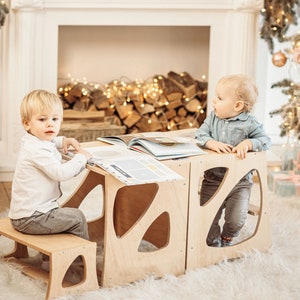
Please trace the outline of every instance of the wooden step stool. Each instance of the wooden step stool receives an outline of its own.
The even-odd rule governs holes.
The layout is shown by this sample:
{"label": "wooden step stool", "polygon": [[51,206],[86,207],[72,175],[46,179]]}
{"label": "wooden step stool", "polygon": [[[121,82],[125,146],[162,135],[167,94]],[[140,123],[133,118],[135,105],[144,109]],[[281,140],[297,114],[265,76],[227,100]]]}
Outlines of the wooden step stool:
{"label": "wooden step stool", "polygon": [[[266,152],[251,152],[247,153],[247,158],[243,160],[238,159],[235,154],[218,154],[213,152],[207,155],[204,155],[191,158],[190,189],[188,227],[187,258],[186,263],[187,270],[203,267],[218,263],[225,259],[230,259],[240,257],[245,253],[257,250],[262,251],[266,251],[271,247],[272,243],[267,194],[267,177]],[[257,221],[256,226],[252,235],[237,243],[231,246],[225,247],[211,247],[207,245],[206,238],[213,220],[217,212],[227,195],[242,177],[251,171],[257,172],[259,188],[258,204],[249,203],[248,213],[257,217]],[[204,171],[216,167],[223,167],[227,168],[227,172],[217,191],[205,205],[200,206],[199,187],[203,178]]]}
{"label": "wooden step stool", "polygon": [[[10,239],[15,241],[15,249],[11,252],[3,257],[9,259],[16,258],[12,261],[23,266],[22,272],[31,277],[45,281],[48,285],[46,296],[47,299],[63,296],[69,294],[76,294],[91,290],[95,290],[99,289],[96,268],[96,243],[92,242],[71,234],[61,233],[62,234],[36,235],[24,234],[15,230],[12,226],[9,218],[0,219],[0,234]],[[77,284],[72,285],[68,282],[64,282],[64,277],[68,269],[72,263],[78,256],[82,256],[84,271],[83,280]],[[19,259],[29,257],[28,248],[34,249],[48,256],[49,256],[50,269],[48,273]]]}

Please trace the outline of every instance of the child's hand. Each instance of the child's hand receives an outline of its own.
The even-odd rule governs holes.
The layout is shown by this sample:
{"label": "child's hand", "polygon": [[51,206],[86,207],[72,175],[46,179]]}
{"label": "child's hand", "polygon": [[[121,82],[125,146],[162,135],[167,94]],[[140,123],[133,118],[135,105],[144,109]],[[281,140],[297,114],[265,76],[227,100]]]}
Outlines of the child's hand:
{"label": "child's hand", "polygon": [[68,138],[64,137],[63,140],[63,150],[65,154],[68,153],[68,149],[70,146],[74,148],[74,154],[79,153],[85,155],[85,156],[88,161],[91,157],[91,154],[87,151],[82,148],[81,147],[79,142],[74,138]]}
{"label": "child's hand", "polygon": [[208,140],[205,146],[209,149],[214,151],[218,153],[231,153],[232,151],[232,145],[223,143],[215,140]]}
{"label": "child's hand", "polygon": [[63,140],[62,144],[63,150],[63,151],[66,155],[68,153],[68,149],[71,145],[77,152],[80,148],[80,145],[78,141],[74,138],[70,138],[64,137]]}
{"label": "child's hand", "polygon": [[85,155],[86,159],[88,160],[92,157],[90,153],[86,150],[83,148],[79,148],[79,149],[75,151],[75,153],[79,153]]}
{"label": "child's hand", "polygon": [[246,157],[246,153],[251,150],[252,150],[252,143],[248,140],[244,140],[235,147],[232,150],[232,152],[236,153],[238,158],[243,159],[247,158]]}

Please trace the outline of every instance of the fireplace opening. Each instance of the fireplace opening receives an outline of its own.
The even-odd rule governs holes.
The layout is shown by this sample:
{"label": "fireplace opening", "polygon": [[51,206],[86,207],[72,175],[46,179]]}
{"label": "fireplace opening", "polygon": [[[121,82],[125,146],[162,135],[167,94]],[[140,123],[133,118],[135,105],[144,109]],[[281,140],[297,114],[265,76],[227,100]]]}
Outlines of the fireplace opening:
{"label": "fireplace opening", "polygon": [[85,78],[89,81],[96,82],[107,83],[113,80],[127,77],[131,80],[140,79],[146,79],[156,74],[166,74],[171,70],[178,72],[187,71],[197,79],[201,79],[204,74],[208,78],[209,45],[210,27],[206,26],[59,26],[58,61],[58,83],[64,82],[67,78],[67,73],[77,79]]}
{"label": "fireplace opening", "polygon": [[[209,41],[210,27],[206,26],[59,26],[58,73],[58,92],[63,99],[68,120],[64,122],[65,131],[75,126],[74,122],[83,122],[83,115],[95,117],[95,112],[99,112],[99,117],[97,121],[106,122],[108,126],[120,126],[120,133],[131,133],[147,131],[162,131],[198,127],[202,122],[206,114],[208,65],[209,57]],[[77,121],[75,113],[70,115],[70,110],[84,112]],[[95,135],[105,135],[107,131],[99,132]]]}

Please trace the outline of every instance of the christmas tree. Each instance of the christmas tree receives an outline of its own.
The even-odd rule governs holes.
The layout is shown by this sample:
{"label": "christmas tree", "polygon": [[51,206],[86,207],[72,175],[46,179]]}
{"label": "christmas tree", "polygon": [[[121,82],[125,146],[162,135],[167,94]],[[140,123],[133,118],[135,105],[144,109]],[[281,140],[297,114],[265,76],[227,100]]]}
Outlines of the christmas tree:
{"label": "christmas tree", "polygon": [[[296,77],[300,78],[300,33],[288,36],[287,34],[288,30],[291,25],[297,25],[297,11],[299,8],[299,0],[264,0],[264,7],[261,11],[263,22],[260,33],[261,38],[267,42],[269,50],[272,55],[272,63],[277,67],[281,67],[289,63],[289,74],[295,74],[297,75],[283,80],[272,85],[271,88],[281,88],[282,93],[288,96],[288,102],[278,109],[269,113],[271,117],[277,114],[280,114],[283,120],[280,126],[280,136],[292,137],[300,140],[300,85]],[[282,49],[274,53],[274,39],[277,39],[279,43],[288,42],[291,46],[286,49]]]}

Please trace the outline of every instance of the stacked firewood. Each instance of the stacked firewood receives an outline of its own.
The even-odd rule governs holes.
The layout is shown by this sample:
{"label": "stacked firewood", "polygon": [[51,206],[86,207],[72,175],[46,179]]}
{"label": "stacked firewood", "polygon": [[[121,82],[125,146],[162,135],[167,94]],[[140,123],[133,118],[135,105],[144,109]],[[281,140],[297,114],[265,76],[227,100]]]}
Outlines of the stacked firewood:
{"label": "stacked firewood", "polygon": [[59,87],[58,92],[64,104],[64,108],[82,112],[90,111],[102,111],[106,117],[113,117],[117,120],[113,123],[126,127],[126,133],[175,130],[195,127],[199,127],[203,121],[206,115],[207,91],[207,81],[194,79],[189,73],[185,72],[178,74],[170,70],[167,76],[161,75],[155,75],[151,79],[144,81],[129,81],[115,80],[105,85],[77,82],[73,82]]}

